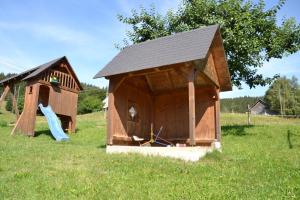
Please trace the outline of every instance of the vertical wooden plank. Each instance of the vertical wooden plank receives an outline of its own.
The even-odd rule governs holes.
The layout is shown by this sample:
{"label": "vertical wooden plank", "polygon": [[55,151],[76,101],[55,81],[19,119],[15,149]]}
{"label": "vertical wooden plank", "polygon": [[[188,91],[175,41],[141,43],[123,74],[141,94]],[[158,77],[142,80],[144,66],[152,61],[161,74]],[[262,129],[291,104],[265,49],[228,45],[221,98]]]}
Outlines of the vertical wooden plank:
{"label": "vertical wooden plank", "polygon": [[115,108],[114,103],[115,99],[114,98],[114,92],[113,94],[114,88],[114,83],[111,79],[109,82],[108,100],[108,104],[107,127],[107,145],[112,145],[113,143],[113,124]]}
{"label": "vertical wooden plank", "polygon": [[221,90],[217,89],[216,90],[217,96],[216,96],[217,98],[215,102],[215,127],[216,135],[216,139],[219,143],[221,140],[221,133],[220,118],[220,104],[219,91]]}
{"label": "vertical wooden plank", "polygon": [[50,82],[50,79],[51,73],[49,69],[47,72],[47,82]]}
{"label": "vertical wooden plank", "polygon": [[[39,84],[28,84],[26,87],[25,94],[24,109],[11,134],[13,134],[18,131],[29,136],[34,136],[35,123],[36,119],[36,114],[38,101],[39,89]],[[32,93],[29,93],[30,87],[32,86],[33,88]]]}
{"label": "vertical wooden plank", "polygon": [[68,76],[68,83],[67,87],[70,88],[71,88],[71,82],[72,80],[70,76]]}
{"label": "vertical wooden plank", "polygon": [[13,108],[14,109],[17,120],[18,120],[19,116],[19,111],[16,98],[17,92],[16,85],[12,86],[14,87],[14,90],[12,94]]}
{"label": "vertical wooden plank", "polygon": [[155,103],[155,97],[154,96],[150,96],[150,100],[151,106],[150,105],[151,114],[151,118],[150,123],[153,124],[154,124],[154,129],[155,131],[155,126],[154,122],[155,116],[155,111],[154,107]]}
{"label": "vertical wooden plank", "polygon": [[194,69],[192,69],[189,74],[188,77],[188,87],[189,105],[189,137],[190,145],[193,146],[195,145],[195,88],[194,83],[195,77],[195,73]]}
{"label": "vertical wooden plank", "polygon": [[2,103],[4,101],[5,99],[5,98],[10,90],[10,86],[8,85],[6,85],[0,99],[0,108]]}
{"label": "vertical wooden plank", "polygon": [[75,89],[75,82],[74,78],[70,78],[72,79],[72,83],[71,88],[74,89]]}
{"label": "vertical wooden plank", "polygon": [[65,84],[65,74],[63,73],[61,73],[60,82],[61,82],[61,86],[64,86]]}

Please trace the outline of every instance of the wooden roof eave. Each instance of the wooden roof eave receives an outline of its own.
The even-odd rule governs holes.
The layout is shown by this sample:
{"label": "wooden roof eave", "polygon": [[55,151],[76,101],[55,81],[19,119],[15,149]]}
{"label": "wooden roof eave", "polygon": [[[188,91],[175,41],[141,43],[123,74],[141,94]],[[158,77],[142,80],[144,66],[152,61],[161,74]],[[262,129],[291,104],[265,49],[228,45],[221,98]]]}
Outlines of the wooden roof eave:
{"label": "wooden roof eave", "polygon": [[[223,91],[232,91],[232,87],[231,78],[229,70],[225,52],[223,41],[221,38],[220,27],[219,27],[216,32],[212,43],[209,49],[208,54],[211,52],[213,55],[215,63],[217,75],[220,83],[220,90]],[[216,58],[217,56],[217,60]]]}

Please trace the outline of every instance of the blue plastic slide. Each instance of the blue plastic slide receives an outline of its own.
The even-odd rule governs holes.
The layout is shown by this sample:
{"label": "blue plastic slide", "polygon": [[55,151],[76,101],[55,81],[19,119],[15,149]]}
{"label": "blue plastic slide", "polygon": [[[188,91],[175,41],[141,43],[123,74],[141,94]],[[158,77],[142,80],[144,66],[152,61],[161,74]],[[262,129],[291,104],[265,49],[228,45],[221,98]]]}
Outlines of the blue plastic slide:
{"label": "blue plastic slide", "polygon": [[57,116],[53,111],[50,105],[49,105],[46,107],[45,107],[41,104],[39,104],[39,107],[42,112],[46,118],[51,132],[53,136],[57,141],[61,141],[68,140],[69,138],[64,132],[62,129],[60,122],[60,121]]}

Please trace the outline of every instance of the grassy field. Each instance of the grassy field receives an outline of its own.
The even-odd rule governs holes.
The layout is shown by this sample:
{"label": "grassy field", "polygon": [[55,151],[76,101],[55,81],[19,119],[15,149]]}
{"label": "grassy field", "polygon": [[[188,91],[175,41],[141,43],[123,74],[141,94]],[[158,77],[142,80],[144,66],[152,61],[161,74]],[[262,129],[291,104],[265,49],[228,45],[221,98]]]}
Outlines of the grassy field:
{"label": "grassy field", "polygon": [[[292,134],[300,134],[300,119],[283,119],[275,117],[252,117],[253,126],[246,126],[246,115],[238,114],[222,114],[223,148],[223,153],[213,152],[197,163],[188,163],[178,160],[155,157],[145,157],[138,155],[105,155],[105,122],[101,113],[78,116],[78,133],[71,136],[71,141],[59,143],[53,140],[43,117],[38,117],[37,124],[37,137],[31,138],[20,136],[9,136],[12,128],[9,124],[14,121],[14,116],[5,112],[0,114],[0,199],[300,199],[300,137]],[[288,141],[287,130],[291,131],[292,135]]]}

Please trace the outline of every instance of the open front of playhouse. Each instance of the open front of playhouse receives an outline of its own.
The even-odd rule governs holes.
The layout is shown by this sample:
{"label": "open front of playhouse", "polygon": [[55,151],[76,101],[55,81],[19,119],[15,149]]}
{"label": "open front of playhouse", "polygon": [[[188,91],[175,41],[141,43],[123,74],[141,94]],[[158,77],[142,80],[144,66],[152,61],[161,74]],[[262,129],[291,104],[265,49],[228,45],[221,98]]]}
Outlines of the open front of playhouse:
{"label": "open front of playhouse", "polygon": [[107,145],[106,152],[111,153],[140,153],[148,155],[156,155],[172,157],[192,161],[196,161],[215,148],[221,149],[220,104],[219,92],[231,90],[231,82],[219,26],[213,25],[160,38],[129,46],[125,48],[106,65],[94,78],[104,77],[109,80],[107,121]]}

